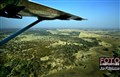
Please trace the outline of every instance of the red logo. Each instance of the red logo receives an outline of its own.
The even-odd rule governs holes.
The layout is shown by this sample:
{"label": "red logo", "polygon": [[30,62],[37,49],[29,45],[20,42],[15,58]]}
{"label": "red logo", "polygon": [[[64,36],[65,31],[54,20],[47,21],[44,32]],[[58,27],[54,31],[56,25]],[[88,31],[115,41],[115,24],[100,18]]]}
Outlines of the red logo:
{"label": "red logo", "polygon": [[100,70],[120,70],[120,58],[118,57],[101,57],[99,60],[99,64]]}

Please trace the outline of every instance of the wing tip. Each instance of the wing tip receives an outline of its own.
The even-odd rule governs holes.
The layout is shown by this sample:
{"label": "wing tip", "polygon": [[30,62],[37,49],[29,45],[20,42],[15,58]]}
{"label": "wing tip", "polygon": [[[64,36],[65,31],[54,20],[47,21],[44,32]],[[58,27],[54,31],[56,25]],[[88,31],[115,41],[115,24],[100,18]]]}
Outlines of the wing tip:
{"label": "wing tip", "polygon": [[79,21],[84,20],[89,20],[84,18],[79,17],[74,19],[75,20],[79,20],[77,21],[81,20]]}

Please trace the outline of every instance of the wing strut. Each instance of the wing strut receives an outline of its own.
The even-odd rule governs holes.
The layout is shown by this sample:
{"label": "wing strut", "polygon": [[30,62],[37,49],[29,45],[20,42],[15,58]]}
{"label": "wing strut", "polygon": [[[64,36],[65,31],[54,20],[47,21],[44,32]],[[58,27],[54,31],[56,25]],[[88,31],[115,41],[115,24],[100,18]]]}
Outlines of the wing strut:
{"label": "wing strut", "polygon": [[6,38],[0,41],[0,46],[6,43],[17,36],[25,31],[38,23],[42,21],[42,19],[40,19],[36,20],[36,21],[32,23],[20,30],[19,30]]}

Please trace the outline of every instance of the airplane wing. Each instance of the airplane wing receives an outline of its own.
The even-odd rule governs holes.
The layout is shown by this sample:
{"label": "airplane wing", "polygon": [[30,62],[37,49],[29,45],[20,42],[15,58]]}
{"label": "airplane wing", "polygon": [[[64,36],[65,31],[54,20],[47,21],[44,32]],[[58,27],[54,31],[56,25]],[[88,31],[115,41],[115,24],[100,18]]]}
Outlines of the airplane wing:
{"label": "airplane wing", "polygon": [[23,16],[30,16],[35,17],[42,18],[50,20],[54,19],[67,20],[73,19],[74,20],[86,20],[84,18],[70,14],[59,10],[54,9],[50,7],[45,6],[40,4],[38,4],[34,2],[28,1],[23,1],[23,0],[17,5],[21,6],[25,6],[25,9],[19,12],[19,14],[21,14]]}
{"label": "airplane wing", "polygon": [[6,43],[17,36],[18,35],[30,28],[38,23],[43,20],[51,20],[55,19],[66,20],[74,19],[72,20],[84,20],[84,18],[70,14],[59,10],[48,7],[43,5],[28,1],[29,0],[0,0],[0,16],[10,18],[22,18],[22,16],[29,16],[36,17],[40,18],[36,21],[32,23],[20,30],[9,36],[1,41],[0,40],[0,45],[2,45]]}

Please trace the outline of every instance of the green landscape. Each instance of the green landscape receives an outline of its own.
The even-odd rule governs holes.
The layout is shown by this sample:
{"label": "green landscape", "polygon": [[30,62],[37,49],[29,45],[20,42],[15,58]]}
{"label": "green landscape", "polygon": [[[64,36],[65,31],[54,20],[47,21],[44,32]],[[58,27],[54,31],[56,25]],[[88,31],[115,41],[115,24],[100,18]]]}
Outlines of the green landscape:
{"label": "green landscape", "polygon": [[[27,31],[5,44],[1,46],[0,47],[0,77],[118,77],[120,76],[120,72],[118,71],[100,70],[99,67],[99,58],[102,57],[120,57],[120,31],[118,30],[113,30],[87,29],[32,29]],[[0,31],[0,41],[14,32],[18,30],[16,29],[4,29]]]}

